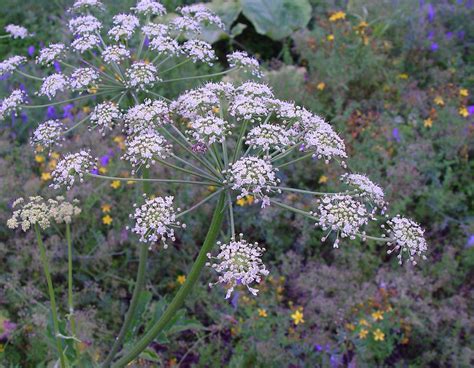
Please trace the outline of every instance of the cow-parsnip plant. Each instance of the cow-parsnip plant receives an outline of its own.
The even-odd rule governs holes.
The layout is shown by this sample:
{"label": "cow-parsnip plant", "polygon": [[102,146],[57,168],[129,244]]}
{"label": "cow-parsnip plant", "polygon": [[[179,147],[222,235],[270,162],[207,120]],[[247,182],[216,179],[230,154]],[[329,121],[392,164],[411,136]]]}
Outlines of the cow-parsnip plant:
{"label": "cow-parsnip plant", "polygon": [[[167,326],[194,287],[204,266],[208,265],[218,274],[211,286],[223,284],[228,299],[235,288],[247,288],[252,295],[258,295],[258,284],[269,272],[262,260],[265,249],[238,232],[239,224],[234,221],[233,202],[250,196],[262,207],[275,206],[307,218],[326,231],[322,241],[331,239],[335,248],[344,240],[357,238],[387,243],[388,253],[397,252],[400,264],[405,257],[413,261],[423,256],[427,248],[421,227],[411,220],[398,215],[386,221],[387,206],[383,190],[364,175],[351,172],[345,163],[347,156],[343,140],[324,119],[290,102],[277,99],[267,86],[252,80],[240,84],[207,82],[198,88],[184,92],[174,101],[154,91],[178,80],[211,78],[238,69],[245,70],[254,77],[260,77],[259,63],[244,52],[234,52],[227,57],[230,68],[220,73],[167,79],[167,73],[188,62],[214,63],[215,55],[211,46],[199,38],[200,29],[207,24],[222,26],[222,21],[202,4],[178,8],[179,15],[171,17],[160,3],[150,0],[142,0],[127,14],[115,15],[107,32],[98,17],[105,9],[98,0],[79,0],[71,7],[69,26],[73,39],[70,45],[55,43],[42,48],[35,62],[46,67],[58,62],[66,69],[64,73],[52,73],[44,77],[32,76],[21,66],[28,61],[24,56],[13,56],[0,64],[0,74],[15,73],[42,82],[36,97],[46,97],[51,102],[34,104],[23,89],[17,89],[1,102],[0,115],[4,117],[21,109],[43,108],[68,102],[91,99],[94,109],[68,130],[56,119],[40,123],[30,139],[33,145],[47,149],[59,145],[73,131],[85,125],[106,135],[119,128],[126,136],[126,149],[121,159],[131,175],[120,177],[103,175],[97,172],[91,146],[75,152],[64,153],[52,174],[54,189],[66,191],[86,180],[134,181],[142,183],[143,196],[130,214],[129,231],[137,235],[139,262],[134,291],[121,328],[101,367],[123,367],[136,358]],[[76,204],[65,202],[62,197],[49,200],[33,196],[28,202],[22,199],[15,202],[13,217],[8,222],[9,227],[35,230],[48,285],[59,366],[77,365],[80,355],[76,342],[72,288],[73,273],[70,224],[72,217],[80,211]],[[145,284],[147,259],[150,251],[164,251],[175,239],[175,232],[185,231],[185,220],[202,205],[214,201],[214,212],[203,244],[185,281],[160,318],[127,351],[122,346],[137,308],[139,296]],[[41,232],[52,223],[66,223],[69,261],[67,327],[62,329]],[[340,177],[347,189],[336,193],[324,193],[285,186],[281,172],[291,175],[291,165],[304,159],[311,164],[335,162],[347,172]],[[187,208],[179,209],[180,198],[151,196],[151,186],[156,183],[207,186],[216,188],[211,194]],[[283,192],[314,196],[314,207],[308,210],[284,203],[280,198]],[[382,235],[372,236],[366,233],[367,225],[380,219],[384,221]],[[150,177],[150,167],[160,164],[170,169],[170,177]],[[62,99],[57,96],[69,90],[77,97]],[[224,239],[218,239],[223,230],[228,234]]]}

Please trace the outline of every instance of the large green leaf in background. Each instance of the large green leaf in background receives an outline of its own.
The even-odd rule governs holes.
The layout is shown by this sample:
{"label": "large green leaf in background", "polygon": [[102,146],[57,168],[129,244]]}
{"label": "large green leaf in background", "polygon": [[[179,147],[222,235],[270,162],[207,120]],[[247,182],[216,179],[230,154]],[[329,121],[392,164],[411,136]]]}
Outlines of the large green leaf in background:
{"label": "large green leaf in background", "polygon": [[265,35],[275,40],[280,40],[288,36],[295,30],[305,27],[309,22],[311,15],[311,6],[308,0],[240,0],[243,12],[246,18],[250,20],[258,33]]}

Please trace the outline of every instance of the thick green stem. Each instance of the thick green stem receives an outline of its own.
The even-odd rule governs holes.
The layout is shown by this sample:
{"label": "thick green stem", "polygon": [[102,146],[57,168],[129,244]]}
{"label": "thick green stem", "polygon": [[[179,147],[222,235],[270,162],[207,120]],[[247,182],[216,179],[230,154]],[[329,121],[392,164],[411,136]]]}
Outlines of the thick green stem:
{"label": "thick green stem", "polygon": [[38,244],[40,249],[40,255],[47,283],[50,301],[51,307],[51,311],[53,320],[54,336],[60,360],[61,368],[66,368],[66,363],[63,350],[61,341],[59,337],[60,330],[59,329],[59,321],[58,319],[56,301],[50,271],[49,264],[39,228],[37,224],[35,224],[35,231],[37,239]]}
{"label": "thick green stem", "polygon": [[[140,243],[139,263],[138,268],[135,285],[129,307],[124,322],[116,339],[107,357],[103,364],[103,368],[109,367],[114,358],[121,347],[126,334],[127,333],[132,322],[138,305],[140,295],[145,283],[146,269],[148,254],[148,245],[145,243]],[[142,184],[143,192],[148,195],[151,194],[151,187],[149,181],[143,181]],[[149,179],[149,169],[144,168],[142,172],[142,179]]]}
{"label": "thick green stem", "polygon": [[116,363],[112,365],[112,368],[124,367],[141,353],[158,335],[181,307],[185,299],[192,290],[207,260],[207,255],[211,250],[216,241],[218,235],[220,231],[225,213],[224,208],[226,193],[221,193],[216,207],[213,216],[206,238],[200,251],[185,282],[179,290],[161,317],[136,344],[119,359]]}
{"label": "thick green stem", "polygon": [[[73,273],[72,250],[72,242],[71,237],[70,224],[66,222],[66,235],[68,250],[68,298],[69,318],[71,330],[73,337],[77,337],[76,331],[76,327],[74,315],[73,289]],[[77,340],[75,343],[76,353],[79,353],[78,345]]]}

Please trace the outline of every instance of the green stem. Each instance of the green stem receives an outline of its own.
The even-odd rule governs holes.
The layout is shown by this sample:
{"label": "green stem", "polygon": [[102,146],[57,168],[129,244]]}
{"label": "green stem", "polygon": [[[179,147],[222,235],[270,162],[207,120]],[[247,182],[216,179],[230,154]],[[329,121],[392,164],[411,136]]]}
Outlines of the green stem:
{"label": "green stem", "polygon": [[219,184],[219,183],[208,181],[210,182],[192,181],[188,180],[172,179],[157,179],[149,178],[117,177],[111,176],[101,175],[90,173],[86,173],[87,176],[108,180],[128,181],[137,182],[147,183],[156,182],[163,183],[180,184],[203,185],[209,186],[210,184],[215,186]]}
{"label": "green stem", "polygon": [[43,78],[37,77],[26,73],[21,71],[22,70],[16,69],[16,72],[23,76],[27,77],[28,78],[36,80],[43,81]]}
{"label": "green stem", "polygon": [[161,81],[161,83],[173,82],[178,81],[188,80],[205,78],[209,78],[227,74],[234,70],[238,69],[237,68],[233,68],[220,72],[211,74],[195,76],[186,77],[170,79]]}
{"label": "green stem", "polygon": [[56,344],[60,360],[60,364],[62,368],[66,367],[65,359],[61,341],[58,335],[60,333],[59,326],[59,322],[57,312],[56,301],[50,272],[49,263],[46,254],[46,250],[44,246],[39,228],[37,224],[35,224],[35,231],[40,251],[41,262],[42,262],[45,275],[47,282],[48,289],[51,306],[51,310],[53,321],[54,332]]}
{"label": "green stem", "polygon": [[50,106],[59,105],[65,103],[83,99],[104,94],[109,92],[98,92],[100,93],[92,94],[82,95],[78,97],[64,100],[41,105],[23,105],[20,107],[28,109],[38,108],[42,108]]}
{"label": "green stem", "polygon": [[[132,322],[138,305],[140,295],[145,283],[146,269],[148,254],[148,243],[140,243],[139,262],[135,285],[129,307],[124,322],[116,339],[107,357],[103,364],[103,368],[109,367],[121,346]],[[143,181],[142,185],[144,193],[147,195],[151,194],[151,189],[150,182],[145,180],[149,178],[149,169],[144,168],[142,172],[142,177],[145,181]]]}
{"label": "green stem", "polygon": [[201,249],[184,284],[181,287],[161,317],[131,349],[124,354],[116,363],[112,365],[112,368],[124,367],[141,353],[159,334],[167,324],[175,315],[178,310],[183,304],[185,299],[192,290],[207,260],[207,255],[211,250],[216,241],[218,235],[220,231],[225,213],[224,208],[226,194],[224,192],[220,194],[218,203],[215,208],[211,223],[205,240]]}
{"label": "green stem", "polygon": [[[66,236],[68,248],[68,298],[69,318],[72,335],[73,337],[77,337],[75,320],[74,315],[73,289],[73,273],[72,250],[72,245],[70,225],[69,223],[66,223]],[[76,354],[79,354],[79,348],[78,343],[79,342],[75,341]]]}

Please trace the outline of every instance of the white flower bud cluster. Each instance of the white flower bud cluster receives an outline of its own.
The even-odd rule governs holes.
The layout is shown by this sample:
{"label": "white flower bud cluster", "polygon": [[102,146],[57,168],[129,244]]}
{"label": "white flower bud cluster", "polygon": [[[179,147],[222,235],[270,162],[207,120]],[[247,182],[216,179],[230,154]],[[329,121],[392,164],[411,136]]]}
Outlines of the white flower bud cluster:
{"label": "white flower bud cluster", "polygon": [[108,35],[116,41],[119,41],[121,38],[127,40],[131,38],[135,30],[139,25],[139,20],[136,16],[129,14],[119,14],[113,17],[113,27],[109,30]]}
{"label": "white flower bud cluster", "polygon": [[[121,158],[130,162],[133,167],[137,167],[144,166],[148,168],[156,163],[156,158],[164,159],[168,157],[172,147],[163,136],[153,130],[149,130],[130,137],[126,140],[126,150],[124,154]],[[136,174],[133,170],[131,174]]]}
{"label": "white flower bud cluster", "polygon": [[59,161],[55,169],[52,173],[53,182],[51,185],[54,189],[58,189],[62,186],[66,186],[68,190],[73,186],[76,181],[76,177],[78,177],[79,181],[83,182],[84,173],[85,174],[96,168],[92,160],[92,157],[89,151],[82,150],[76,153],[70,153],[65,155],[63,159]]}
{"label": "white flower bud cluster", "polygon": [[229,114],[239,119],[248,120],[252,122],[262,120],[263,117],[268,114],[271,104],[271,100],[274,98],[273,93],[269,87],[263,84],[252,82],[246,82],[235,89],[234,97],[233,98],[229,105]]}
{"label": "white flower bud cluster", "polygon": [[169,109],[167,104],[160,100],[145,99],[143,103],[132,107],[128,110],[124,117],[124,121],[125,131],[130,135],[154,129],[170,122]]}
{"label": "white flower bud cluster", "polygon": [[125,72],[126,79],[126,83],[128,87],[135,88],[139,90],[146,90],[147,87],[150,87],[157,82],[160,81],[156,67],[152,64],[141,61],[138,61],[131,65]]}
{"label": "white flower bud cluster", "polygon": [[[417,223],[410,219],[398,215],[387,222],[388,227],[387,234],[390,241],[386,244],[389,246],[393,246],[393,248],[387,251],[388,255],[394,252],[398,252],[397,258],[402,265],[404,255],[406,255],[409,261],[411,261],[414,265],[417,264],[416,258],[421,258],[425,260],[426,256],[424,254],[427,250],[427,243],[424,237],[424,230]],[[386,228],[383,224],[381,228]]]}
{"label": "white flower bud cluster", "polygon": [[154,0],[139,0],[136,6],[131,8],[133,10],[138,14],[149,15],[162,16],[166,14],[166,8],[161,4]]}
{"label": "white flower bud cluster", "polygon": [[27,97],[24,91],[20,89],[16,89],[7,97],[1,101],[0,106],[0,120],[3,120],[9,112],[14,112],[20,105],[26,103],[26,99]]}
{"label": "white flower bud cluster", "polygon": [[60,43],[54,43],[56,44],[51,44],[47,47],[41,49],[38,56],[36,58],[36,63],[44,66],[48,66],[52,64],[60,58],[63,54],[66,48],[64,44]]}
{"label": "white flower bud cluster", "polygon": [[186,6],[176,9],[182,14],[184,18],[196,20],[198,23],[209,24],[213,24],[222,29],[224,29],[224,25],[220,17],[215,14],[208,8],[203,4],[195,4]]}
{"label": "white flower bud cluster", "polygon": [[254,58],[249,56],[245,51],[236,51],[226,56],[229,64],[230,68],[241,68],[245,71],[248,72],[257,77],[261,77],[262,76],[259,65],[258,61]]}
{"label": "white flower bud cluster", "polygon": [[245,143],[255,149],[257,148],[261,148],[265,151],[273,150],[278,151],[282,151],[290,146],[294,144],[294,139],[297,133],[292,129],[288,129],[274,124],[270,124],[262,124],[251,129],[247,135]]}
{"label": "white flower bud cluster", "polygon": [[119,45],[111,45],[106,47],[102,53],[102,55],[104,62],[109,64],[112,63],[119,63],[124,60],[130,58],[131,55],[129,50],[123,45],[121,44],[117,44]]}
{"label": "white flower bud cluster", "polygon": [[[324,122],[321,122],[304,133],[302,150],[307,151],[313,151],[313,158],[324,159],[326,164],[330,161],[331,158],[340,158],[344,160],[347,156],[344,142],[328,123]],[[340,164],[345,167],[344,161]]]}
{"label": "white flower bud cluster", "polygon": [[215,61],[216,57],[215,53],[210,44],[204,41],[196,39],[192,39],[187,41],[182,45],[181,49],[183,54],[191,58],[192,62],[198,62],[198,61],[206,63],[212,66],[214,61]]}
{"label": "white flower bud cluster", "polygon": [[100,77],[99,73],[95,70],[91,68],[77,68],[71,75],[69,79],[69,84],[73,90],[79,90],[90,87],[94,82],[98,81]]}
{"label": "white flower bud cluster", "polygon": [[170,196],[164,197],[157,197],[149,199],[144,196],[146,200],[144,204],[140,206],[134,205],[135,211],[133,215],[131,213],[130,218],[135,219],[135,226],[130,230],[140,236],[140,242],[154,243],[161,239],[164,249],[168,248],[167,239],[175,240],[174,228],[180,227],[185,228],[185,225],[176,220],[176,212],[180,211],[179,207],[175,210],[173,207],[173,201],[174,197]]}
{"label": "white flower bud cluster", "polygon": [[0,63],[0,77],[4,76],[5,74],[10,73],[16,70],[18,66],[26,62],[27,60],[25,57],[21,56],[13,56],[9,58]]}
{"label": "white flower bud cluster", "polygon": [[122,119],[122,114],[116,104],[110,101],[106,101],[97,105],[94,109],[90,116],[90,121],[98,126],[100,132],[104,135],[107,130],[112,130],[118,120]]}
{"label": "white flower bud cluster", "polygon": [[349,195],[341,194],[325,195],[318,201],[318,208],[317,212],[309,212],[313,216],[319,218],[317,225],[324,230],[329,230],[328,234],[321,239],[325,241],[332,232],[336,231],[336,239],[333,247],[337,248],[340,240],[339,235],[343,238],[348,237],[353,240],[360,232],[363,238],[365,233],[360,228],[365,226],[372,217],[368,212],[364,204]]}
{"label": "white flower bud cluster", "polygon": [[204,144],[208,146],[211,145],[215,142],[221,143],[225,140],[225,136],[231,133],[232,125],[228,122],[214,115],[209,114],[209,115],[202,117],[198,117],[190,121],[188,126],[190,129],[186,131],[196,142]]}
{"label": "white flower bud cluster", "polygon": [[81,209],[75,205],[79,202],[73,199],[73,203],[66,201],[64,197],[59,196],[54,199],[48,199],[47,201],[42,197],[38,196],[29,197],[29,201],[25,202],[24,198],[19,198],[14,202],[12,206],[14,210],[12,216],[7,222],[7,226],[12,229],[15,229],[19,227],[25,232],[29,230],[32,226],[37,225],[43,230],[49,228],[52,221],[59,224],[62,223],[71,223],[73,217],[78,215],[81,213]]}
{"label": "white flower bud cluster", "polygon": [[77,36],[81,36],[94,33],[99,31],[102,27],[101,22],[97,18],[92,15],[85,15],[74,18],[69,21],[69,28],[73,35]]}
{"label": "white flower bud cluster", "polygon": [[39,145],[47,147],[55,145],[59,143],[64,140],[64,125],[58,120],[47,120],[39,125],[35,130],[32,137],[31,144],[35,146]]}
{"label": "white flower bud cluster", "polygon": [[269,272],[263,263],[261,258],[266,249],[258,246],[258,243],[249,243],[243,237],[242,233],[239,240],[232,239],[229,243],[223,244],[220,242],[217,243],[220,249],[216,257],[212,257],[210,253],[207,255],[209,259],[213,259],[216,263],[207,263],[207,265],[213,268],[219,275],[217,283],[208,285],[211,287],[219,282],[227,287],[226,300],[230,297],[236,286],[240,284],[246,286],[252,295],[257,295],[259,290],[250,286],[254,283],[260,283],[262,276],[267,276]]}
{"label": "white flower bud cluster", "polygon": [[358,195],[363,198],[367,199],[383,210],[387,209],[386,208],[386,203],[384,199],[384,193],[382,188],[371,181],[367,176],[360,174],[350,174],[346,173],[341,176],[341,180],[347,184],[354,187],[358,191]]}
{"label": "white flower bud cluster", "polygon": [[236,197],[239,199],[251,195],[255,197],[255,203],[262,201],[262,208],[270,204],[269,194],[276,191],[280,194],[280,190],[272,188],[278,185],[280,181],[276,176],[277,169],[272,166],[269,161],[253,156],[248,156],[240,159],[234,163],[230,164],[228,170],[221,170],[226,177],[223,183],[229,185],[232,190],[237,190],[241,193]]}
{"label": "white flower bud cluster", "polygon": [[5,27],[5,31],[10,34],[12,38],[16,39],[17,38],[23,39],[29,36],[31,36],[30,35],[28,31],[25,27],[17,25],[11,24],[10,24]]}
{"label": "white flower bud cluster", "polygon": [[85,11],[89,11],[95,9],[103,10],[104,6],[100,1],[96,0],[77,0],[73,5],[68,11],[71,12],[76,12],[80,13]]}
{"label": "white flower bud cluster", "polygon": [[38,95],[43,96],[47,96],[49,100],[55,97],[57,93],[65,90],[69,86],[67,78],[63,74],[59,73],[56,73],[44,78],[42,84],[38,93]]}
{"label": "white flower bud cluster", "polygon": [[83,53],[94,48],[95,47],[100,43],[100,38],[93,34],[84,34],[84,35],[77,38],[70,44],[72,48],[80,53]]}

